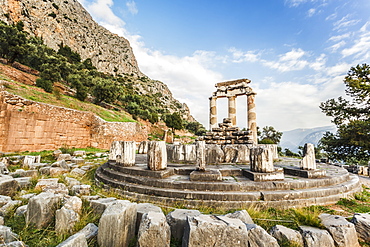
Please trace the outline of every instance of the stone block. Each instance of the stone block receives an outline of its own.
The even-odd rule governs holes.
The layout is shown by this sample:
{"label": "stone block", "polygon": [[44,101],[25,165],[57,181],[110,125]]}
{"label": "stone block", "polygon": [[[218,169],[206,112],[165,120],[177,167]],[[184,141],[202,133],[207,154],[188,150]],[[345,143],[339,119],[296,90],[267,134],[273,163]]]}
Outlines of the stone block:
{"label": "stone block", "polygon": [[209,170],[201,171],[195,170],[190,173],[190,180],[193,181],[210,181],[208,182],[215,181],[222,181],[222,175],[220,171],[215,169],[207,169]]}
{"label": "stone block", "polygon": [[138,153],[141,154],[147,154],[148,148],[148,141],[142,141],[139,145],[138,149]]}
{"label": "stone block", "polygon": [[15,241],[19,238],[18,235],[13,232],[12,232],[11,228],[6,226],[0,225],[0,237],[3,241],[2,242],[7,244],[11,242]]}
{"label": "stone block", "polygon": [[68,188],[71,188],[75,185],[80,185],[81,183],[81,182],[74,178],[69,177],[65,177],[67,185],[68,185]]}
{"label": "stone block", "polygon": [[58,180],[60,179],[56,178],[50,178],[48,179],[39,179],[38,182],[35,187],[35,190],[39,190],[38,189],[42,190],[46,187],[52,185],[56,185],[58,184]]}
{"label": "stone block", "polygon": [[117,200],[107,207],[101,217],[99,221],[98,242],[100,246],[127,246],[132,238],[135,236],[135,228],[137,212],[136,209],[136,203],[132,203],[128,201],[121,200]]}
{"label": "stone block", "polygon": [[118,199],[111,197],[109,198],[100,198],[96,200],[92,200],[91,199],[90,204],[95,214],[99,214],[99,215],[103,214],[103,213],[107,207],[113,203]]}
{"label": "stone block", "polygon": [[275,171],[273,172],[266,173],[258,172],[254,172],[247,169],[243,169],[243,175],[253,181],[259,182],[264,181],[279,181],[284,180],[284,173],[283,168],[275,168]]}
{"label": "stone block", "polygon": [[43,175],[50,175],[50,172],[51,166],[44,166],[46,167],[42,167],[39,169],[39,173]]}
{"label": "stone block", "polygon": [[18,216],[24,216],[26,213],[28,205],[27,207],[27,205],[23,205],[23,206],[18,207],[15,212],[15,215]]}
{"label": "stone block", "polygon": [[57,161],[65,160],[66,161],[71,161],[72,157],[70,154],[60,154],[57,159]]}
{"label": "stone block", "polygon": [[322,214],[318,217],[320,217],[322,223],[326,228],[331,235],[333,239],[336,246],[351,247],[358,247],[360,246],[358,240],[356,231],[355,226],[354,224],[349,222],[342,216],[326,214]]}
{"label": "stone block", "polygon": [[242,246],[248,246],[248,240],[249,238],[246,226],[241,220],[237,219],[232,219],[227,217],[221,216],[203,215],[199,215],[194,217],[188,218],[184,229],[184,233],[182,245],[183,246],[193,247],[198,246],[233,247]]}
{"label": "stone block", "polygon": [[303,170],[297,167],[298,168],[292,167],[284,167],[284,174],[285,174],[302,177],[307,178],[316,178],[325,177],[326,175],[326,171],[324,170],[319,169],[313,170]]}
{"label": "stone block", "polygon": [[261,147],[252,147],[250,150],[250,169],[252,172],[265,173],[270,173],[275,172],[275,169],[273,163],[273,158],[272,153],[269,149]]}
{"label": "stone block", "polygon": [[88,247],[88,244],[86,239],[84,235],[82,234],[77,233],[73,235],[69,237],[69,238],[58,245],[56,246],[59,247]]}
{"label": "stone block", "polygon": [[56,194],[59,194],[68,195],[69,192],[67,186],[65,184],[61,183],[59,183],[55,184],[49,185],[43,188],[43,192],[48,192]]}
{"label": "stone block", "polygon": [[224,153],[220,146],[220,145],[213,144],[209,144],[207,145],[206,146],[206,163],[209,164],[216,164],[223,163],[224,161]]}
{"label": "stone block", "polygon": [[137,211],[136,229],[135,231],[137,234],[140,224],[143,214],[150,212],[154,212],[161,213],[162,211],[162,209],[161,208],[150,203],[139,203],[136,205]]}
{"label": "stone block", "polygon": [[82,201],[79,197],[75,196],[71,196],[71,197],[66,198],[64,204],[64,208],[72,210],[79,214],[81,213],[82,209]]}
{"label": "stone block", "polygon": [[30,164],[28,168],[30,169],[34,169],[39,170],[40,168],[49,166],[49,164],[47,163],[32,163],[34,164]]}
{"label": "stone block", "polygon": [[70,173],[72,175],[78,177],[84,176],[86,173],[87,172],[79,168],[75,168],[71,170]]}
{"label": "stone block", "polygon": [[223,150],[225,154],[225,163],[235,163],[237,162],[238,154],[238,150],[236,146],[232,145],[225,145],[223,149]]}
{"label": "stone block", "polygon": [[67,164],[65,160],[61,160],[56,162],[55,162],[50,166],[53,167],[58,167],[63,168],[69,171],[70,170],[70,166]]}
{"label": "stone block", "polygon": [[23,167],[28,168],[31,164],[36,163],[40,163],[41,157],[40,155],[36,156],[25,156],[23,160]]}
{"label": "stone block", "polygon": [[248,233],[248,241],[249,247],[279,247],[279,245],[276,239],[270,235],[261,227],[257,225],[253,224],[246,224],[247,229]]}
{"label": "stone block", "polygon": [[60,209],[56,210],[55,221],[55,230],[57,234],[67,234],[72,232],[74,226],[80,219],[79,214],[73,210],[69,209],[64,206]]}
{"label": "stone block", "polygon": [[86,196],[90,195],[91,187],[90,185],[86,185],[83,184],[79,185],[74,185],[71,189],[71,194],[74,195],[80,196],[84,195]]}
{"label": "stone block", "polygon": [[143,214],[138,233],[137,247],[152,247],[154,243],[157,246],[169,247],[170,245],[171,233],[170,228],[166,220],[166,218],[162,212],[154,212],[150,211],[150,212]]}
{"label": "stone block", "polygon": [[332,237],[328,231],[308,226],[300,226],[299,228],[304,241],[305,247],[318,247],[316,246],[325,247],[335,247],[334,241]]}
{"label": "stone block", "polygon": [[280,242],[291,243],[292,245],[299,246],[303,247],[304,245],[303,239],[301,234],[297,231],[286,227],[281,225],[275,225],[277,226],[272,227],[270,231],[270,235],[277,239],[279,243]]}
{"label": "stone block", "polygon": [[77,150],[73,152],[73,156],[86,156],[86,151],[82,150]]}
{"label": "stone block", "polygon": [[0,193],[1,195],[10,196],[14,196],[18,190],[19,189],[19,185],[17,181],[12,177],[7,175],[0,175]]}
{"label": "stone block", "polygon": [[122,146],[122,142],[120,141],[113,141],[110,148],[109,157],[109,161],[116,161],[118,155],[122,156],[122,150],[123,150]]}
{"label": "stone block", "polygon": [[150,141],[148,145],[148,154],[147,152],[148,158],[148,168],[151,170],[157,171],[159,170],[163,170],[167,168],[167,158],[166,145],[164,141]]}
{"label": "stone block", "polygon": [[122,142],[121,143],[122,150],[121,154],[116,156],[116,163],[125,167],[135,166],[136,145],[137,144],[133,141],[124,141]]}
{"label": "stone block", "polygon": [[235,162],[240,163],[249,163],[250,161],[250,150],[248,146],[247,145],[239,144],[235,146],[236,147],[238,151],[237,158]]}
{"label": "stone block", "polygon": [[205,141],[197,141],[196,144],[196,164],[197,170],[201,171],[205,171],[206,167],[206,146]]}
{"label": "stone block", "polygon": [[9,170],[7,168],[6,164],[2,162],[0,162],[0,174],[4,174],[5,175],[9,174]]}
{"label": "stone block", "polygon": [[5,205],[9,202],[12,201],[11,197],[9,196],[0,195],[0,207],[4,206]]}
{"label": "stone block", "polygon": [[368,213],[355,213],[351,221],[354,225],[358,236],[362,241],[370,243],[370,214]]}
{"label": "stone block", "polygon": [[53,177],[55,177],[69,172],[69,170],[59,167],[51,167],[49,170],[49,175]]}
{"label": "stone block", "polygon": [[306,170],[313,170],[317,169],[316,166],[316,161],[315,156],[314,145],[310,143],[306,143],[304,146],[303,151],[303,157],[301,163],[300,162],[301,169]]}
{"label": "stone block", "polygon": [[197,158],[196,150],[196,146],[194,145],[183,145],[184,159],[185,162],[192,163],[196,162],[196,156]]}
{"label": "stone block", "polygon": [[29,201],[26,214],[26,223],[34,225],[38,229],[40,229],[48,226],[50,222],[52,222],[55,212],[61,201],[61,196],[53,193],[43,192],[38,195],[31,198]]}
{"label": "stone block", "polygon": [[58,149],[58,150],[53,151],[53,157],[56,159],[58,159],[59,155],[62,154],[62,151]]}
{"label": "stone block", "polygon": [[184,232],[184,228],[187,221],[187,218],[190,217],[199,216],[201,213],[197,210],[177,209],[167,214],[166,219],[170,227],[171,231],[171,236],[178,240],[181,240],[183,236]]}
{"label": "stone block", "polygon": [[226,214],[225,216],[230,218],[239,219],[244,223],[249,224],[254,224],[254,223],[248,212],[245,210],[239,210],[241,211],[236,211],[232,213]]}
{"label": "stone block", "polygon": [[71,160],[72,163],[79,165],[85,164],[85,160],[83,158],[77,157],[73,157]]}
{"label": "stone block", "polygon": [[5,216],[9,214],[13,208],[18,206],[22,204],[22,201],[18,200],[14,200],[10,201],[6,204],[0,208],[0,216]]}

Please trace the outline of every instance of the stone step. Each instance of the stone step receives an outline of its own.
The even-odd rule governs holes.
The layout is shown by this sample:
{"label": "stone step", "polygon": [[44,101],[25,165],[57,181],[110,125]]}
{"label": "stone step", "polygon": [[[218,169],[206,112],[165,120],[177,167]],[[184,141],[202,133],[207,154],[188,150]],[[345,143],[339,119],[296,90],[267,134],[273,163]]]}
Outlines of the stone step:
{"label": "stone step", "polygon": [[[256,202],[263,201],[291,201],[305,199],[317,200],[317,198],[321,198],[345,194],[346,193],[355,190],[360,186],[358,177],[355,175],[351,175],[349,180],[337,185],[317,188],[313,188],[298,190],[285,190],[267,191],[263,190],[259,191],[215,191],[217,190],[209,191],[198,191],[181,189],[181,190],[170,188],[162,188],[146,185],[139,183],[138,184],[126,182],[112,177],[112,173],[104,174],[103,170],[104,166],[98,169],[96,173],[96,179],[99,181],[116,188],[120,188],[126,191],[139,194],[152,195],[161,197],[182,199],[201,200],[228,201],[252,201]],[[208,186],[215,184],[214,182],[208,182]]]}
{"label": "stone step", "polygon": [[[254,182],[252,181],[248,181],[236,183],[218,182],[199,182],[195,183],[188,180],[179,181],[175,179],[157,179],[158,176],[151,175],[145,176],[145,174],[159,173],[160,171],[139,170],[139,168],[132,168],[122,167],[112,164],[105,164],[101,166],[101,172],[111,178],[124,182],[135,184],[139,184],[154,187],[181,190],[208,191],[264,191],[287,190],[297,190],[324,187],[344,183],[350,179],[348,172],[345,172],[334,177],[330,176],[325,178],[313,179],[293,179],[289,181]],[[176,169],[184,170],[189,168],[170,168],[167,170],[171,170],[170,175],[173,171],[177,174]],[[244,178],[239,178],[239,180],[246,179]]]}

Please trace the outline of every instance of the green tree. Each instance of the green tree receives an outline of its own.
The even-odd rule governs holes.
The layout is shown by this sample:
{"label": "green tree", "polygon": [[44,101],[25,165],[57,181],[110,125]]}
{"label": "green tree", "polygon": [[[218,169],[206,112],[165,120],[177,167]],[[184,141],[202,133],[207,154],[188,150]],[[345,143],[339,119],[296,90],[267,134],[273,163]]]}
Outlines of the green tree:
{"label": "green tree", "polygon": [[337,133],[326,132],[320,142],[320,147],[327,153],[329,158],[346,161],[353,160],[360,162],[364,162],[370,159],[370,72],[370,66],[366,64],[362,64],[351,68],[344,80],[346,88],[345,91],[346,95],[349,96],[349,100],[342,97],[335,99],[329,99],[328,101],[321,103],[320,108],[327,116],[333,117],[332,121],[337,127]]}
{"label": "green tree", "polygon": [[283,134],[283,133],[276,130],[271,126],[266,126],[264,127],[263,127],[262,131],[258,131],[259,141],[259,143],[264,144],[278,144],[280,141]]}
{"label": "green tree", "polygon": [[6,58],[10,64],[14,62],[18,58],[24,56],[27,52],[28,48],[27,33],[23,31],[23,24],[24,23],[20,22],[15,25],[10,26],[0,21],[0,57]]}
{"label": "green tree", "polygon": [[182,119],[179,113],[177,112],[172,113],[174,114],[169,114],[165,115],[164,123],[165,122],[167,126],[173,130],[173,134],[175,129],[178,130],[182,129],[183,128]]}
{"label": "green tree", "polygon": [[81,57],[79,53],[72,51],[72,50],[69,46],[65,45],[63,45],[63,43],[59,45],[59,47],[58,54],[62,55],[67,58],[70,63],[77,63],[81,62]]}
{"label": "green tree", "polygon": [[110,103],[114,102],[119,96],[121,92],[121,86],[112,80],[100,78],[99,77],[93,79],[94,86],[93,93],[94,97],[95,95],[95,103],[99,103],[103,102]]}

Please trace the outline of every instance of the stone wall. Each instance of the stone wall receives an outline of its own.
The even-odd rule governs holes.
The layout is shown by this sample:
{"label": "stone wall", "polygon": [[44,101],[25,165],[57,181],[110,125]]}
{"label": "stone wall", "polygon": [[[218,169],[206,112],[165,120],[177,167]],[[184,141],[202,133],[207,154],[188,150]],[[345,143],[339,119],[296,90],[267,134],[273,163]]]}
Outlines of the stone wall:
{"label": "stone wall", "polygon": [[5,91],[0,91],[0,152],[30,151],[53,150],[64,146],[80,148],[89,147],[95,147],[103,149],[109,149],[111,142],[115,140],[136,141],[142,141],[147,139],[147,132],[146,127],[134,122],[107,122],[89,112],[79,111],[31,101],[9,93]]}

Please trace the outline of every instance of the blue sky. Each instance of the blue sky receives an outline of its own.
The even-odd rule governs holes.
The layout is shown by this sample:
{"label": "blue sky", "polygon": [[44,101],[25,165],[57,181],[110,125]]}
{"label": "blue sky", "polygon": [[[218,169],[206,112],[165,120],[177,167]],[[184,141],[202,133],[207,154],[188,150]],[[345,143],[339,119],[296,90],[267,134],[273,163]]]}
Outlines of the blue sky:
{"label": "blue sky", "polygon": [[[235,79],[246,78],[252,80],[251,86],[256,92],[257,122],[260,127],[272,126],[281,131],[299,128],[309,128],[330,125],[330,119],[320,112],[319,106],[322,101],[344,95],[343,79],[351,66],[370,62],[370,0],[261,0],[257,1],[245,0],[196,0],[178,1],[152,0],[121,1],[115,0],[79,0],[97,22],[111,31],[127,38],[131,43],[141,71],[151,78],[162,81],[168,85],[175,97],[189,106],[192,114],[196,119],[208,127],[209,98],[214,90],[214,83]],[[246,97],[237,97],[237,119],[239,127],[246,127]],[[218,99],[218,121],[227,116],[227,99]]]}

